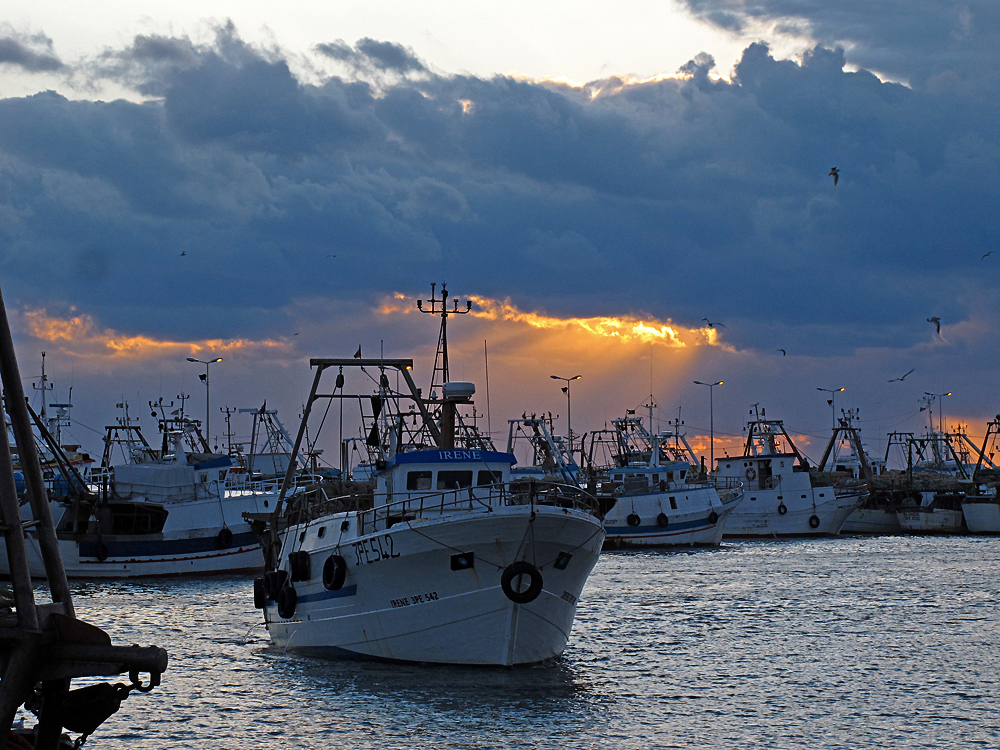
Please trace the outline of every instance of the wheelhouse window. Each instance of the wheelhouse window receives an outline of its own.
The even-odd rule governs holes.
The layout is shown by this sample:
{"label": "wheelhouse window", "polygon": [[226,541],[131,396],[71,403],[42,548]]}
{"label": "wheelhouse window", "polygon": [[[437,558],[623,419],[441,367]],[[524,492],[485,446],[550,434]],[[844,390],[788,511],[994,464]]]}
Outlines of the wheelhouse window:
{"label": "wheelhouse window", "polygon": [[432,471],[410,471],[407,475],[407,490],[431,490]]}
{"label": "wheelhouse window", "polygon": [[473,472],[469,470],[467,471],[439,471],[437,481],[437,489],[442,490],[450,490],[463,489],[472,486]]}
{"label": "wheelhouse window", "polygon": [[479,470],[477,478],[477,486],[484,486],[494,484],[502,483],[502,472]]}

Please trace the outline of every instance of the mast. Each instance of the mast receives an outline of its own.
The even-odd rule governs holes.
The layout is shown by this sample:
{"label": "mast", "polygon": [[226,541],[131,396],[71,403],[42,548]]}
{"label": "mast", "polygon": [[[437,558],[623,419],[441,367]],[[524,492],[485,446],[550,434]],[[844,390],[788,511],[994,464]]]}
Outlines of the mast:
{"label": "mast", "polygon": [[[443,385],[450,380],[449,369],[447,332],[447,325],[448,317],[452,315],[463,315],[471,312],[472,302],[467,299],[465,309],[460,311],[457,296],[454,300],[452,309],[448,310],[448,292],[446,288],[446,282],[442,282],[440,300],[436,294],[436,283],[432,283],[432,294],[430,300],[416,300],[417,308],[422,313],[440,316],[441,322],[438,341],[430,387],[430,395],[432,400],[438,398],[438,388],[443,389]],[[429,308],[424,307],[425,302],[429,303]]]}

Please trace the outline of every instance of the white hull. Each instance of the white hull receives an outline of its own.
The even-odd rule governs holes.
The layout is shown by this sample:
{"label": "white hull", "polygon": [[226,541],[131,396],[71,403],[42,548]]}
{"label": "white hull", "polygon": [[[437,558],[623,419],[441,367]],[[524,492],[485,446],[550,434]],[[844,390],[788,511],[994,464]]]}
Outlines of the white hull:
{"label": "white hull", "polygon": [[962,508],[966,524],[970,533],[981,534],[1000,534],[1000,502],[995,499],[985,502],[975,502],[967,501],[962,503]]}
{"label": "white hull", "polygon": [[[386,531],[355,537],[357,514],[335,514],[310,523],[300,544],[301,525],[283,532],[282,561],[297,549],[309,552],[311,573],[308,581],[293,582],[298,603],[290,619],[280,618],[276,602],[266,601],[265,618],[272,642],[281,648],[310,655],[476,665],[512,665],[538,663],[558,656],[567,643],[581,590],[599,555],[605,534],[597,518],[579,511],[550,506],[500,506],[489,512],[454,513],[395,524]],[[542,591],[533,601],[516,605],[501,589],[501,577],[506,567],[521,559],[533,564],[542,573]],[[322,579],[323,566],[330,554],[339,554],[347,563],[347,575],[340,590],[327,590]],[[453,557],[458,553],[474,553],[474,567],[456,570]],[[562,552],[572,555],[563,570],[554,567]],[[340,532],[345,521],[350,531]]]}
{"label": "white hull", "polygon": [[[265,509],[264,501],[275,497],[270,494],[229,493],[220,501],[217,497],[166,505],[169,513],[161,534],[104,535],[99,539],[92,534],[75,541],[60,533],[59,547],[67,578],[130,578],[193,575],[211,575],[262,570],[264,562],[259,540],[242,517],[243,513]],[[46,577],[36,534],[30,530],[26,535],[29,570],[33,577]],[[0,538],[0,576],[10,576],[5,544]],[[53,503],[52,509],[56,521],[61,510]],[[230,534],[222,534],[224,527]]]}
{"label": "white hull", "polygon": [[793,492],[786,490],[782,493],[776,490],[747,490],[743,501],[729,516],[723,533],[724,537],[832,536],[839,534],[846,520],[855,510],[863,499],[861,491],[838,495],[829,487]]}
{"label": "white hull", "polygon": [[847,519],[841,529],[841,534],[858,534],[891,535],[903,533],[896,511],[876,508],[858,508]]}
{"label": "white hull", "polygon": [[[607,535],[606,548],[669,546],[719,546],[727,521],[744,496],[739,492],[723,504],[715,487],[705,486],[695,488],[622,496],[606,515],[604,524]],[[675,497],[678,508],[672,509],[669,503],[669,497]],[[629,524],[629,517],[639,523]]]}
{"label": "white hull", "polygon": [[929,510],[924,510],[915,508],[896,512],[899,522],[904,531],[912,533],[932,533],[955,534],[964,532],[962,521],[964,516],[961,510],[952,510],[936,508]]}

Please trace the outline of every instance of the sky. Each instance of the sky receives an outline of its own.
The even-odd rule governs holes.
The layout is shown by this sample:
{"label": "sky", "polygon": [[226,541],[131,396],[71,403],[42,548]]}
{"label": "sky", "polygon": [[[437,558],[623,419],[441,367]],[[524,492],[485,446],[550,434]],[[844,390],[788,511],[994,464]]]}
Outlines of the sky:
{"label": "sky", "polygon": [[[1000,148],[1000,6],[984,0],[686,0],[675,2],[505,4],[459,3],[290,3],[279,12],[261,2],[43,4],[12,1],[0,14],[0,279],[26,383],[39,369],[42,350],[60,401],[73,395],[76,440],[99,451],[99,435],[123,400],[148,421],[148,401],[189,394],[196,417],[206,404],[196,359],[224,358],[211,371],[212,432],[221,434],[220,407],[273,406],[293,428],[310,381],[308,358],[364,355],[413,356],[418,383],[429,382],[437,329],[414,305],[437,282],[474,308],[450,328],[452,378],[474,380],[492,432],[501,444],[509,417],[550,411],[563,426],[568,405],[552,375],[583,375],[571,388],[573,432],[589,431],[654,399],[658,425],[679,417],[701,453],[713,424],[718,453],[737,447],[754,403],[799,435],[806,453],[818,459],[834,419],[827,390],[843,388],[832,407],[857,410],[871,452],[881,455],[888,431],[919,431],[940,414],[978,438],[997,411]],[[925,394],[953,393],[923,412]],[[692,381],[725,382],[710,394]]]}

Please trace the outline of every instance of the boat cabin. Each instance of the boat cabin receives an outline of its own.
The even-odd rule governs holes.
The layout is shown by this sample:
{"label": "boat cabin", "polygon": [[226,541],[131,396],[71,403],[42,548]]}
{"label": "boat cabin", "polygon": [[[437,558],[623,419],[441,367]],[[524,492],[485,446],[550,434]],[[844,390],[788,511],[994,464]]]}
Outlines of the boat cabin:
{"label": "boat cabin", "polygon": [[609,474],[613,494],[623,494],[654,492],[664,492],[670,489],[674,489],[687,482],[687,475],[691,468],[687,462],[679,461],[656,466],[638,465],[612,469]]}
{"label": "boat cabin", "polygon": [[796,454],[781,454],[717,458],[717,476],[737,479],[743,482],[747,490],[768,490],[782,488],[792,490],[799,488],[805,490],[811,488],[811,481],[807,469],[797,463]]}
{"label": "boat cabin", "polygon": [[387,460],[386,469],[376,475],[376,505],[408,498],[423,497],[473,488],[483,488],[509,482],[511,477],[511,466],[515,461],[514,454],[477,449],[433,449],[399,453]]}

